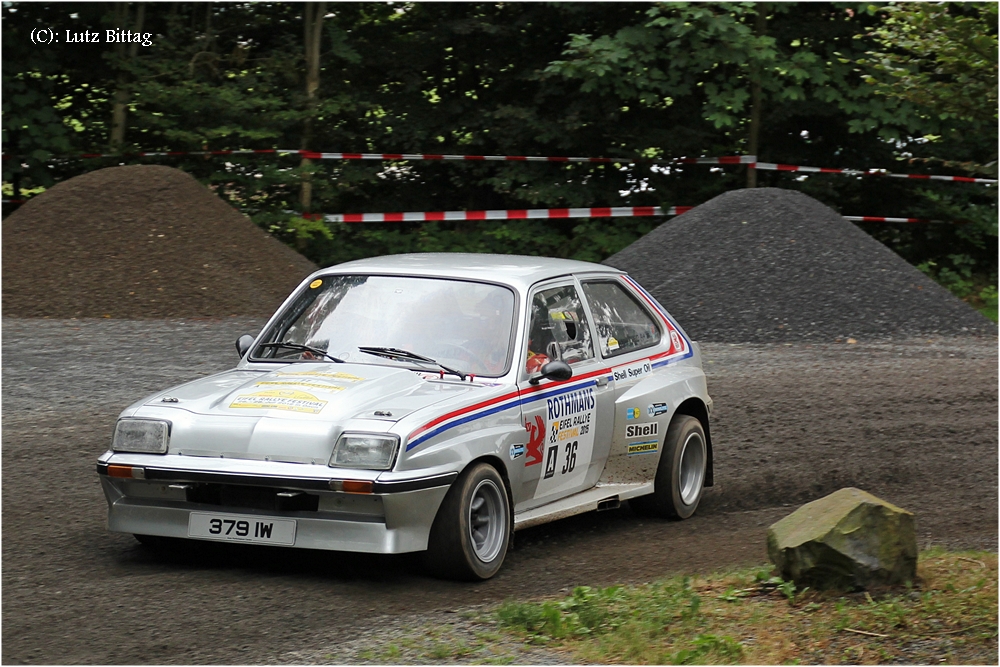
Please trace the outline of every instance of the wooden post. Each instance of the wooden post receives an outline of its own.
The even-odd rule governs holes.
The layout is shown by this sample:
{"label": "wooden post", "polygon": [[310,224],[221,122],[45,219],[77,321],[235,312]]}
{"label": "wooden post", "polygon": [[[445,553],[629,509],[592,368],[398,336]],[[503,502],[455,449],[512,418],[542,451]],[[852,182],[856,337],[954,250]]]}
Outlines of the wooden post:
{"label": "wooden post", "polygon": [[[323,20],[326,13],[326,2],[306,2],[304,6],[304,25],[306,74],[305,81],[307,114],[304,121],[301,149],[309,151],[313,130],[313,123],[320,81],[320,50]],[[303,173],[301,185],[300,200],[303,212],[310,212],[312,204],[312,189],[311,174]],[[312,162],[304,157],[299,167],[308,167]]]}
{"label": "wooden post", "polygon": [[[759,149],[759,142],[762,108],[762,95],[760,63],[752,57],[750,61],[751,91],[751,115],[749,132],[748,153],[757,156]],[[766,17],[766,3],[758,2],[755,20],[755,35],[759,37],[765,35],[767,30]],[[747,188],[757,188],[757,176],[756,169],[750,165],[747,170]]]}
{"label": "wooden post", "polygon": [[[124,142],[127,120],[127,105],[130,97],[129,82],[128,74],[124,68],[126,52],[131,63],[138,55],[139,42],[133,42],[127,46],[125,42],[119,42],[115,47],[119,70],[112,102],[112,118],[110,138],[110,146],[113,151],[120,150]],[[115,8],[115,27],[124,30],[129,29],[130,3],[116,3]],[[141,34],[144,22],[145,3],[137,3],[135,30]]]}

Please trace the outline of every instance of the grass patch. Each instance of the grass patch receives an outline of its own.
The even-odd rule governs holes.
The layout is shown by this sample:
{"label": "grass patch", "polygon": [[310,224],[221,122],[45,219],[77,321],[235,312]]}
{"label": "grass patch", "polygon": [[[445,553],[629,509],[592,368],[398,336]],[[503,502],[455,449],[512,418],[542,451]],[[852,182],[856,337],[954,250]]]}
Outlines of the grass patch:
{"label": "grass patch", "polygon": [[599,588],[578,587],[565,599],[534,602],[506,602],[493,613],[502,628],[526,641],[570,652],[574,662],[648,664],[918,663],[996,663],[997,648],[997,554],[930,550],[920,554],[917,582],[911,586],[879,592],[846,593],[801,589],[774,576],[767,566],[695,577],[677,577],[639,586]]}

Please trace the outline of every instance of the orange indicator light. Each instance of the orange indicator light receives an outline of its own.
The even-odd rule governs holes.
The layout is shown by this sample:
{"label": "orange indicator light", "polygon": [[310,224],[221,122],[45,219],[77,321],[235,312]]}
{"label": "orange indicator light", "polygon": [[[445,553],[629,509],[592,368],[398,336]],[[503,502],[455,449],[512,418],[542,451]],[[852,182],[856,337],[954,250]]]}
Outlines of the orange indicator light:
{"label": "orange indicator light", "polygon": [[121,465],[108,465],[108,477],[134,479],[145,479],[145,469],[140,467],[127,466]]}
{"label": "orange indicator light", "polygon": [[373,481],[344,480],[343,483],[343,491],[347,493],[369,494],[373,492]]}

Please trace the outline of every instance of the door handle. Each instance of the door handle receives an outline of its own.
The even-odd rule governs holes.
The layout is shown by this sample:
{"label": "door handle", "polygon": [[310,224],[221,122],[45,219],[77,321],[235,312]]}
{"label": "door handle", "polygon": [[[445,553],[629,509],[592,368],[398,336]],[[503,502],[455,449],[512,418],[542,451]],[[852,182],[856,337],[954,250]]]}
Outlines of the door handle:
{"label": "door handle", "polygon": [[609,383],[606,376],[600,376],[595,379],[595,382],[596,386],[601,387],[605,386]]}

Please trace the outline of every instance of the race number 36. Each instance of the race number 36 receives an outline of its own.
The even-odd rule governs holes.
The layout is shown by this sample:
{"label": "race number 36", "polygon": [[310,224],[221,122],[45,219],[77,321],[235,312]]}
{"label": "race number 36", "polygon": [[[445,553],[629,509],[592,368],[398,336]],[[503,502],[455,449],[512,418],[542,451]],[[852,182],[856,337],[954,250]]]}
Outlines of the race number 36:
{"label": "race number 36", "polygon": [[560,474],[566,474],[572,472],[576,465],[578,441],[573,441],[566,444],[565,461]]}
{"label": "race number 36", "polygon": [[577,460],[578,441],[565,442],[564,459],[561,469],[558,468],[559,446],[557,445],[548,447],[546,454],[546,461],[545,472],[543,478],[548,479],[554,477],[558,469],[560,475],[565,475],[573,472],[576,466]]}

